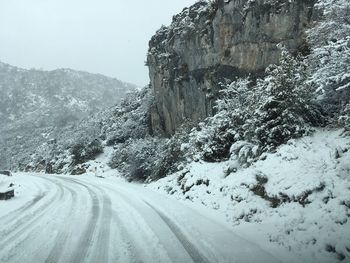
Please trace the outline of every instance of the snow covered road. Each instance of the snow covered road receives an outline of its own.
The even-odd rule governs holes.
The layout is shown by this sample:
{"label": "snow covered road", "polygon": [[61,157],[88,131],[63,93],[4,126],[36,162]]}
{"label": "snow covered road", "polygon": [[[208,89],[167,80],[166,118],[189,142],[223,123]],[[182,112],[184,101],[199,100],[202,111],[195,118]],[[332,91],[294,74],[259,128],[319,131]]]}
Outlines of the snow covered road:
{"label": "snow covered road", "polygon": [[85,176],[75,177],[27,174],[19,174],[9,179],[17,186],[15,199],[0,202],[0,262],[102,262],[241,262],[267,262],[271,263],[279,261],[256,245],[236,235],[208,211],[189,206],[154,192],[140,185],[127,183],[117,178],[100,178]]}

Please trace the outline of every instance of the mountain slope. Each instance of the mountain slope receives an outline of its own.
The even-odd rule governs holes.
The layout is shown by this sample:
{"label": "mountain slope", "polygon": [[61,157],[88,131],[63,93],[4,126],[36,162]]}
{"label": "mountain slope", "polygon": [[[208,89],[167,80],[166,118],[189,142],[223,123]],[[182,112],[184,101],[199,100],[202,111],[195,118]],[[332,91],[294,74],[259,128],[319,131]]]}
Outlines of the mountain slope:
{"label": "mountain slope", "polygon": [[100,111],[107,107],[117,104],[130,91],[136,89],[135,85],[122,82],[116,79],[97,74],[91,74],[86,72],[76,71],[69,69],[58,69],[53,71],[27,70],[19,68],[0,62],[0,158],[0,167],[7,168],[10,166],[10,160],[14,154],[20,153],[24,151],[29,152],[33,151],[40,141],[52,130],[60,130],[78,121],[87,116]]}
{"label": "mountain slope", "polygon": [[116,79],[107,77],[101,75],[67,69],[60,69],[52,71],[30,70],[26,70],[11,66],[0,62],[0,121],[4,124],[9,124],[26,125],[30,124],[34,127],[42,127],[51,125],[56,126],[64,126],[69,122],[79,119],[91,113],[115,104],[125,95],[128,90],[135,89],[135,85],[124,83]]}

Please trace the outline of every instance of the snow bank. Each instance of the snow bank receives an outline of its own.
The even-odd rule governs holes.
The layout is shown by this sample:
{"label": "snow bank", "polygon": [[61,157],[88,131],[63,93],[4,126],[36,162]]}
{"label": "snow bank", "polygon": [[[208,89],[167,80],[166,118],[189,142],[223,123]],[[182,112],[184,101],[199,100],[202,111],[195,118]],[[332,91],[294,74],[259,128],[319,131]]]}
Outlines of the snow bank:
{"label": "snow bank", "polygon": [[[199,203],[218,211],[227,218],[236,232],[258,243],[263,247],[272,251],[284,261],[289,262],[325,262],[350,261],[350,138],[341,136],[341,130],[319,130],[312,135],[290,141],[285,145],[279,147],[275,153],[267,154],[265,159],[257,162],[248,168],[237,167],[236,163],[227,162],[217,163],[194,162],[189,164],[185,170],[174,174],[150,185],[151,188],[162,190],[178,199]],[[236,169],[230,169],[233,165]]]}

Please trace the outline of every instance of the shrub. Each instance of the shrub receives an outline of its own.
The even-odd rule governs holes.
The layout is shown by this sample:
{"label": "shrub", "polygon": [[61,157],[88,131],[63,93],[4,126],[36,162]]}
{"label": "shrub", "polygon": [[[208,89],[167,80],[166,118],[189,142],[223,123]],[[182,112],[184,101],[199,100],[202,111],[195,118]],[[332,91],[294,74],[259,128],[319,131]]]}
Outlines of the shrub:
{"label": "shrub", "polygon": [[122,144],[116,145],[116,150],[109,164],[113,168],[118,168],[129,180],[142,181],[147,181],[155,179],[154,168],[158,162],[161,157],[162,151],[162,144],[164,139],[160,139],[148,137],[147,138],[141,139],[129,140]]}
{"label": "shrub", "polygon": [[103,148],[100,140],[96,139],[88,143],[84,142],[80,142],[76,144],[75,144],[70,148],[70,152],[72,156],[72,165],[75,165],[83,163],[89,160],[91,160],[95,158],[98,154],[103,153]]}

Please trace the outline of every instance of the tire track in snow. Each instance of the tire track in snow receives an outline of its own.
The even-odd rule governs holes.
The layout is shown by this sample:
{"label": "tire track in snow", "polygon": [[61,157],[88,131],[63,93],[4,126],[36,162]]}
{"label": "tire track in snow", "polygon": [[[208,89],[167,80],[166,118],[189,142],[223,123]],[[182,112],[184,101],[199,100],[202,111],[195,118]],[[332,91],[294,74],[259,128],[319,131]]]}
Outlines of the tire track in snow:
{"label": "tire track in snow", "polygon": [[39,201],[45,197],[45,193],[40,193],[40,194],[34,197],[34,199],[24,204],[24,205],[13,211],[11,211],[9,215],[7,215],[0,217],[0,221],[2,225],[7,225],[17,219],[20,218],[22,213],[32,208],[35,204],[39,203]]}
{"label": "tire track in snow", "polygon": [[[109,248],[109,237],[111,218],[112,213],[111,204],[111,200],[105,195],[107,194],[102,193],[103,198],[101,203],[98,197],[98,193],[92,189],[92,187],[86,184],[76,180],[70,179],[64,179],[66,180],[80,185],[86,189],[89,193],[92,201],[91,216],[86,228],[79,241],[78,248],[82,248],[73,255],[73,257],[71,261],[75,263],[78,262],[85,262],[90,255],[93,259],[89,261],[93,262],[108,262]],[[98,245],[99,247],[95,249],[94,253],[91,253],[94,243]],[[103,229],[98,230],[98,221],[100,220],[101,228]],[[95,235],[97,238],[96,242],[93,241]]]}
{"label": "tire track in snow", "polygon": [[[0,232],[1,236],[5,236],[6,237],[0,240],[0,247],[4,247],[10,243],[18,239],[23,235],[24,235],[29,231],[28,235],[30,234],[30,230],[41,217],[43,215],[49,210],[52,209],[52,202],[63,199],[64,191],[62,185],[58,185],[59,197],[55,195],[46,202],[30,213],[25,215],[19,219],[15,220],[13,224],[5,230]],[[43,199],[44,198],[39,198],[39,201]]]}
{"label": "tire track in snow", "polygon": [[[144,214],[140,212],[138,208],[131,204],[129,199],[114,188],[109,186],[101,185],[99,187],[105,194],[105,189],[112,192],[114,195],[118,196],[118,202],[112,203],[118,207],[113,206],[111,217],[117,227],[121,244],[119,242],[118,248],[121,254],[116,262],[124,262],[125,261],[134,263],[151,262],[170,262],[168,256],[166,261],[162,261],[160,257],[159,247],[160,243],[157,243],[157,247],[152,246],[149,242],[154,242],[148,233],[144,232],[145,228],[149,227],[149,221],[145,220]],[[120,257],[126,256],[128,254],[128,258],[120,261]],[[148,231],[152,231],[155,236],[157,235],[150,227]],[[187,261],[174,261],[177,262],[189,262]],[[121,247],[127,251],[121,251]],[[144,243],[142,243],[143,240],[148,240]],[[102,261],[91,261],[94,262],[104,262]],[[140,222],[138,218],[143,219]],[[138,236],[134,236],[136,232]],[[161,257],[164,258],[164,253]],[[122,213],[123,217],[120,216]]]}
{"label": "tire track in snow", "polygon": [[[94,252],[92,254],[90,262],[108,262],[109,260],[110,233],[111,226],[112,212],[112,202],[110,198],[102,188],[97,186],[92,186],[99,190],[102,196],[102,210],[99,221],[99,227],[97,237],[95,244],[98,248],[94,248]],[[91,185],[88,186],[91,188]],[[72,180],[76,182],[78,181]]]}
{"label": "tire track in snow", "polygon": [[119,216],[117,212],[118,211],[113,211],[113,217],[117,224],[118,228],[118,229],[120,232],[121,237],[122,241],[126,244],[126,248],[128,252],[130,262],[142,262],[141,257],[138,252],[138,250],[130,239],[130,235],[128,233],[127,227],[126,227],[124,222],[123,221]]}
{"label": "tire track in snow", "polygon": [[[132,200],[127,196],[133,193],[126,193],[124,190],[104,185],[105,188],[111,191],[120,198],[120,202],[117,203],[122,205],[118,205],[123,212],[123,214],[128,213],[129,221],[122,220],[122,219],[114,209],[114,220],[116,220],[119,229],[123,238],[122,240],[128,244],[127,248],[131,257],[131,262],[162,262],[157,254],[160,248],[160,247],[153,248],[154,250],[150,256],[154,258],[145,261],[144,251],[137,246],[139,240],[135,239],[133,231],[130,234],[130,225],[135,224],[133,225],[138,226],[142,229],[142,222],[134,219],[140,217],[153,233],[159,240],[158,247],[161,243],[167,257],[164,262],[201,262],[205,263],[210,261],[193,261],[193,258],[189,254],[182,243],[169,227],[154,209],[145,203],[143,199],[138,199],[139,204],[135,203],[135,200]],[[150,251],[150,244],[145,243]],[[125,222],[128,222],[127,226]],[[136,232],[140,233],[141,231]]]}
{"label": "tire track in snow", "polygon": [[23,212],[30,209],[44,197],[47,192],[42,189],[37,183],[33,182],[33,183],[36,187],[38,189],[38,193],[33,199],[28,202],[24,203],[23,205],[16,209],[12,211],[7,215],[4,215],[0,217],[0,220],[1,224],[6,225],[7,225],[14,221],[23,216]]}
{"label": "tire track in snow", "polygon": [[195,245],[190,242],[178,226],[169,218],[160,211],[150,204],[148,202],[144,201],[152,210],[154,210],[170,229],[180,242],[183,246],[184,248],[190,256],[195,263],[210,263],[210,261],[199,251],[198,250]]}
{"label": "tire track in snow", "polygon": [[81,236],[78,243],[75,253],[70,261],[75,263],[84,262],[85,262],[88,255],[89,250],[92,246],[93,241],[93,237],[96,229],[97,223],[100,213],[99,198],[98,200],[97,194],[88,187],[85,185],[76,181],[67,179],[64,179],[64,180],[76,183],[76,184],[80,185],[85,188],[88,192],[90,196],[92,204],[91,211],[91,216],[88,222],[85,230]]}
{"label": "tire track in snow", "polygon": [[109,256],[110,235],[110,231],[112,214],[112,207],[111,209],[112,204],[111,200],[103,191],[103,208],[100,223],[100,227],[99,232],[97,238],[97,244],[98,248],[94,249],[94,253],[91,261],[94,262],[108,262]]}
{"label": "tire track in snow", "polygon": [[13,262],[13,258],[21,256],[25,252],[19,249],[25,242],[30,243],[29,239],[36,230],[40,229],[40,223],[38,222],[45,220],[43,216],[52,210],[56,210],[58,208],[52,204],[55,202],[57,202],[63,198],[64,194],[64,189],[62,185],[58,184],[53,184],[56,188],[56,192],[50,199],[46,200],[43,197],[42,200],[46,202],[29,213],[19,219],[14,221],[13,225],[4,231],[0,232],[2,236],[6,231],[5,238],[1,239],[0,246],[3,252],[6,248],[7,252],[0,261],[5,259],[6,262]]}
{"label": "tire track in snow", "polygon": [[[45,263],[50,263],[50,262],[54,263],[59,262],[61,256],[64,251],[64,248],[67,242],[69,235],[70,237],[71,230],[73,226],[69,225],[68,227],[62,224],[60,231],[56,239],[54,247],[51,250],[45,261]],[[77,206],[77,197],[78,195],[76,191],[66,186],[65,187],[69,192],[72,198],[70,207],[67,214],[69,219],[71,215],[73,215],[76,210]]]}
{"label": "tire track in snow", "polygon": [[[139,221],[135,220],[135,218],[139,218],[134,214],[137,213],[142,219],[143,217],[141,213],[140,215],[140,211],[131,204],[126,197],[114,188],[110,187],[102,186],[111,191],[120,198],[120,202],[118,202],[117,206],[118,210],[113,209],[112,217],[115,222],[121,236],[122,243],[126,246],[123,248],[127,249],[129,258],[128,257],[128,262],[137,263],[152,262],[145,259],[146,256],[142,250],[142,247],[137,245],[140,240],[135,237],[134,234],[135,229],[131,231],[133,225],[140,228],[140,232],[137,232],[140,234],[142,227]],[[120,216],[121,213],[129,216],[124,216],[129,219],[127,221]],[[148,244],[144,244],[147,246]],[[147,224],[147,222],[144,223]]]}

